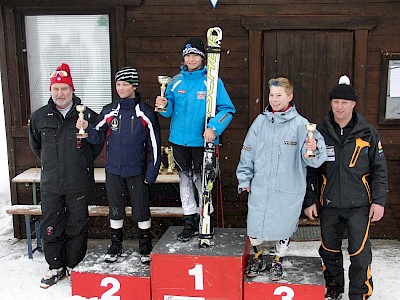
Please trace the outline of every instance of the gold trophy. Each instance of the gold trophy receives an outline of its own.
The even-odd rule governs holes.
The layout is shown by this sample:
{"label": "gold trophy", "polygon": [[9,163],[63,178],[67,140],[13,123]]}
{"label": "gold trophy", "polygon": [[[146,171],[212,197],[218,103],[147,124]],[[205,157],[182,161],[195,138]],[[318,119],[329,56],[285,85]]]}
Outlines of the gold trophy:
{"label": "gold trophy", "polygon": [[[305,124],[306,129],[308,132],[308,134],[307,135],[309,140],[313,139],[313,133],[316,129],[317,124],[311,123],[306,125]],[[306,153],[309,159],[316,157],[314,151],[310,150],[307,150]]]}
{"label": "gold trophy", "polygon": [[[164,97],[166,88],[166,86],[170,80],[170,77],[163,75],[162,76],[158,76],[158,81],[161,85],[160,90],[161,93],[160,94],[161,97]],[[165,112],[166,110],[166,108],[162,106],[157,106],[155,109],[156,112]]]}
{"label": "gold trophy", "polygon": [[[165,167],[162,161],[161,162],[159,172],[159,174],[162,174],[163,170]],[[161,146],[161,159],[163,156],[163,154],[165,150],[165,146]]]}
{"label": "gold trophy", "polygon": [[[82,122],[84,119],[84,112],[86,108],[84,105],[78,105],[77,104],[76,109],[79,113],[79,118]],[[77,138],[87,138],[88,136],[88,135],[85,131],[83,127],[82,127],[78,130],[80,131],[76,134]]]}
{"label": "gold trophy", "polygon": [[167,154],[168,160],[168,166],[166,174],[173,174],[173,170],[175,167],[175,165],[173,155],[173,148],[171,147],[165,147],[165,153]]}

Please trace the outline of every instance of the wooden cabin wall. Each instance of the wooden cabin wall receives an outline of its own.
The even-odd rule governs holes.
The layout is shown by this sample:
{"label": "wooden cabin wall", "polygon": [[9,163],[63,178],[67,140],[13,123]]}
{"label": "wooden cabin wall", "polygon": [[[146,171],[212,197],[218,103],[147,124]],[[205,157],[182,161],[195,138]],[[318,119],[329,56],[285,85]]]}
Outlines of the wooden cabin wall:
{"label": "wooden cabin wall", "polygon": [[[0,29],[0,46],[2,78],[6,117],[7,138],[9,147],[10,171],[11,177],[30,167],[40,165],[29,149],[27,125],[20,117],[21,106],[26,106],[19,95],[23,88],[17,85],[24,73],[18,60],[18,43],[15,33],[18,26],[18,21],[9,10],[19,9],[32,12],[50,9],[55,13],[65,10],[69,12],[92,12],[104,8],[116,12],[115,24],[110,24],[121,34],[113,37],[114,41],[112,52],[116,54],[117,59],[112,60],[114,70],[125,65],[132,65],[138,68],[140,79],[139,89],[144,100],[153,106],[155,97],[159,94],[158,74],[172,76],[178,72],[182,60],[181,51],[186,40],[191,37],[203,38],[204,43],[207,29],[213,26],[220,26],[223,30],[222,52],[220,66],[220,75],[236,107],[237,112],[232,122],[223,135],[220,157],[221,163],[225,221],[225,227],[246,227],[246,195],[238,195],[235,171],[240,153],[241,145],[251,122],[255,103],[249,102],[249,65],[254,63],[254,58],[250,56],[249,47],[253,40],[242,24],[242,17],[251,15],[280,16],[290,21],[290,15],[331,16],[334,22],[336,15],[357,16],[378,16],[378,24],[368,34],[367,64],[364,66],[366,87],[362,110],[369,122],[379,130],[388,163],[389,173],[389,196],[384,219],[372,226],[371,236],[377,238],[400,238],[400,232],[396,226],[400,218],[400,150],[399,125],[378,125],[382,54],[387,52],[392,53],[400,53],[400,21],[398,17],[400,2],[393,0],[341,0],[337,1],[321,0],[287,1],[269,0],[220,0],[214,10],[208,0],[176,0],[110,1],[100,0],[89,3],[73,0],[70,4],[60,1],[0,0],[2,11]],[[12,184],[12,203],[29,203],[32,194],[28,187]],[[168,144],[168,132],[169,120],[160,117],[163,144]],[[98,187],[98,201],[105,201],[104,188]],[[103,157],[96,162],[98,166],[104,165]],[[14,222],[17,233],[21,222]],[[328,101],[328,89],[325,98],[320,101]]]}

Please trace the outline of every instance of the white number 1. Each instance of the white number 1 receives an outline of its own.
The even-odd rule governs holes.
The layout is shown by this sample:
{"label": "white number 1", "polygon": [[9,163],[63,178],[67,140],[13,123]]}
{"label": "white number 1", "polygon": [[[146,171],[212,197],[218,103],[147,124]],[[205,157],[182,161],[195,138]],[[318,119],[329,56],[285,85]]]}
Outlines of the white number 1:
{"label": "white number 1", "polygon": [[203,290],[203,268],[202,264],[196,264],[196,266],[188,271],[188,274],[195,277],[195,290]]}

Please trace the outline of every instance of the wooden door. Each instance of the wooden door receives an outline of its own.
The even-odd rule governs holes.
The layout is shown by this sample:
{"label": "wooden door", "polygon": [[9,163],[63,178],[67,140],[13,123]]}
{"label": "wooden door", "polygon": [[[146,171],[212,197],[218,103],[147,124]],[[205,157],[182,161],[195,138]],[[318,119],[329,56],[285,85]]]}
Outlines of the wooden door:
{"label": "wooden door", "polygon": [[340,76],[346,73],[353,82],[354,46],[354,31],[306,30],[273,30],[263,32],[263,107],[265,108],[268,104],[268,95],[269,91],[268,84],[269,79],[282,76],[288,78],[294,84],[294,102],[299,112],[312,122],[320,122],[323,118],[330,108],[329,93],[337,83]]}

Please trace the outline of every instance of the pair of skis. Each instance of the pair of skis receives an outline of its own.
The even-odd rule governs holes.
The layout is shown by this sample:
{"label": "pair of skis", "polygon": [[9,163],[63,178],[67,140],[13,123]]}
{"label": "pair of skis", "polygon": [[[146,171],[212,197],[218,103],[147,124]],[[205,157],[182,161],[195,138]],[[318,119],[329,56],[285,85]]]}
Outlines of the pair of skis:
{"label": "pair of skis", "polygon": [[[210,240],[213,236],[214,231],[211,224],[212,202],[212,191],[218,172],[215,167],[216,155],[215,146],[213,142],[207,142],[205,139],[204,144],[204,148],[202,178],[202,203],[200,215],[199,242],[199,247],[210,247]],[[213,27],[208,29],[207,34],[207,87],[206,110],[205,129],[207,129],[207,124],[211,118],[215,117],[216,107],[216,101],[218,78],[219,66],[221,49],[222,35],[222,30],[218,27]]]}

